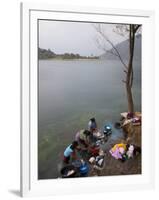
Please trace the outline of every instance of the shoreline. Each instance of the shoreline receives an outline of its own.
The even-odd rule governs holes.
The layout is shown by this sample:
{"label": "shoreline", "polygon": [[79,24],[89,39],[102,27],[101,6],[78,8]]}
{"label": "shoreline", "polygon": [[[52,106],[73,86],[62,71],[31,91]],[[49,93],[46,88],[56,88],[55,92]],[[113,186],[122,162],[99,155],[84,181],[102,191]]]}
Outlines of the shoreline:
{"label": "shoreline", "polygon": [[82,58],[76,59],[78,58],[73,59],[69,59],[55,58],[47,58],[45,59],[37,59],[40,61],[45,60],[49,60],[62,61],[81,61],[85,60],[83,61],[88,60],[103,60],[99,58]]}

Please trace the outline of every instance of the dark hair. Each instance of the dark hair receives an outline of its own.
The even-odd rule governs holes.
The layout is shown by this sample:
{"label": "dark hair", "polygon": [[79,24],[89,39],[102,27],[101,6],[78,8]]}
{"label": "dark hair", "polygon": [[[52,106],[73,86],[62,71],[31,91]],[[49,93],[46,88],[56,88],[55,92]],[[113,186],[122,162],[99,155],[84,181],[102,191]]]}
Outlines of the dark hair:
{"label": "dark hair", "polygon": [[127,152],[130,146],[130,144],[126,144],[126,150]]}
{"label": "dark hair", "polygon": [[85,131],[83,133],[88,136],[89,134],[90,136],[91,132],[87,130],[83,130]]}
{"label": "dark hair", "polygon": [[90,121],[95,122],[96,121],[95,118],[91,118]]}
{"label": "dark hair", "polygon": [[73,150],[78,146],[78,142],[77,141],[73,141],[71,147],[69,147]]}

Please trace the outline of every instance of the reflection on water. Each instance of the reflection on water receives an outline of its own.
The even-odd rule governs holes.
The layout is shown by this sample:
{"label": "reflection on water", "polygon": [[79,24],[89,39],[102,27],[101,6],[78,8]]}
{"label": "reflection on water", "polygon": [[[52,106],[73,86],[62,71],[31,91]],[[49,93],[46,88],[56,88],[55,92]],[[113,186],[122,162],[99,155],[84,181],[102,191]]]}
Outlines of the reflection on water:
{"label": "reflection on water", "polygon": [[[57,171],[59,160],[60,160],[64,149],[74,138],[75,133],[80,129],[87,128],[88,121],[91,117],[95,117],[98,123],[99,128],[108,122],[113,123],[120,118],[120,112],[127,111],[127,104],[124,84],[122,82],[124,75],[120,62],[111,60],[107,61],[103,60],[70,60],[66,61],[54,60],[39,60],[39,121],[38,125],[39,143],[38,153],[39,167],[39,179],[57,178],[58,174]],[[141,82],[140,84],[141,69],[138,63],[134,63],[134,82],[133,91],[135,106],[135,110],[141,110]],[[112,139],[122,137],[122,132],[113,129]]]}

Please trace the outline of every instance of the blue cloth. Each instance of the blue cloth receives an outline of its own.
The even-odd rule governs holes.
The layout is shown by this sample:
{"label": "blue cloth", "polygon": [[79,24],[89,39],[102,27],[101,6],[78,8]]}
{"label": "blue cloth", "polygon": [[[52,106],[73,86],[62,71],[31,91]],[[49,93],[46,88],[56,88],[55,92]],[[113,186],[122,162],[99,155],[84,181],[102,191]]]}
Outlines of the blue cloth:
{"label": "blue cloth", "polygon": [[72,146],[70,145],[65,149],[64,154],[65,157],[69,157],[73,152],[73,151],[70,147]]}

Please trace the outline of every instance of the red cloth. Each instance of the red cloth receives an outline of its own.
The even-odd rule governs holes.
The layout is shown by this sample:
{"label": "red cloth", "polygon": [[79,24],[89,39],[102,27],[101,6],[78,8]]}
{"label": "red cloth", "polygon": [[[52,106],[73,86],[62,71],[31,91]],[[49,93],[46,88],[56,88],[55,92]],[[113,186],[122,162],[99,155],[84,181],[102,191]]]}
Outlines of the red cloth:
{"label": "red cloth", "polygon": [[92,155],[93,156],[97,156],[99,153],[99,149],[100,151],[99,147],[91,147],[89,150]]}

